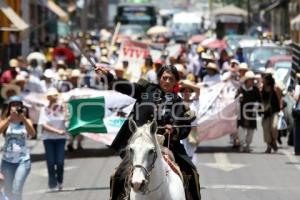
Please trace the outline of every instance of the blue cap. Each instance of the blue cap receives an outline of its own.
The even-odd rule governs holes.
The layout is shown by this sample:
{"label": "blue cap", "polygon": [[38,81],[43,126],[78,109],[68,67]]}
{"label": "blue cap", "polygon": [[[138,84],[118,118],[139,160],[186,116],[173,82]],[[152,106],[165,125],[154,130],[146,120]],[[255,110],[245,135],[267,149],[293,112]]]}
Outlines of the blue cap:
{"label": "blue cap", "polygon": [[9,99],[9,103],[16,102],[21,102],[22,104],[22,98],[19,96],[11,96]]}

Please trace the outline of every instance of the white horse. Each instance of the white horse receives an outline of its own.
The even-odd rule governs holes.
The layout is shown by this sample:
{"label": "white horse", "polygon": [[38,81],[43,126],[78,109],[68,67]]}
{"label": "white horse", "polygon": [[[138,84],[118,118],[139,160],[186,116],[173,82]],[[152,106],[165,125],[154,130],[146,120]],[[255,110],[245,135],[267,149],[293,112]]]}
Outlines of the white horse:
{"label": "white horse", "polygon": [[136,124],[132,119],[129,122],[129,127],[133,134],[129,142],[128,149],[129,147],[129,153],[132,163],[132,174],[129,180],[130,188],[130,200],[186,200],[183,183],[179,176],[173,171],[164,159],[162,155],[161,150],[156,137],[157,125],[156,121],[145,124],[138,128]]}

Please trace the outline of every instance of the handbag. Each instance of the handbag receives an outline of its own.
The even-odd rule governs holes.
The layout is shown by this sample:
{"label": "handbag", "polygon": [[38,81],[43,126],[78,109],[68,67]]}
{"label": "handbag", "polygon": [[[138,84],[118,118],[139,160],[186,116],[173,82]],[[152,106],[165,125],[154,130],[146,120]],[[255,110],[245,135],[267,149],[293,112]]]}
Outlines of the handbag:
{"label": "handbag", "polygon": [[294,106],[292,108],[292,115],[294,119],[300,119],[300,109],[298,105],[300,100],[300,94],[298,98],[298,99]]}

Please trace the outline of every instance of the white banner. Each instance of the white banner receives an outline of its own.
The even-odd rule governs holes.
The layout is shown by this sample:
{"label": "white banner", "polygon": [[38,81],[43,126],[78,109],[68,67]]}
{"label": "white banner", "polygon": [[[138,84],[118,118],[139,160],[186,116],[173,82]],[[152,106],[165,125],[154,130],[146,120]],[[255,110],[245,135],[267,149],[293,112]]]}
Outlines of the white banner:
{"label": "white banner", "polygon": [[206,140],[210,140],[218,138],[228,134],[237,133],[237,127],[236,125],[237,121],[237,103],[234,98],[237,90],[238,85],[236,83],[228,81],[230,82],[222,82],[212,86],[201,89],[201,93],[199,101],[199,107],[197,115],[197,132],[193,136],[199,143]]}
{"label": "white banner", "polygon": [[128,69],[131,74],[131,82],[136,82],[140,79],[141,75],[141,67],[144,63],[145,62],[145,58],[150,54],[149,47],[147,44],[139,42],[133,41],[123,41],[122,46],[121,44],[120,52],[118,60],[118,64],[120,64],[125,60],[129,62],[129,67]]}

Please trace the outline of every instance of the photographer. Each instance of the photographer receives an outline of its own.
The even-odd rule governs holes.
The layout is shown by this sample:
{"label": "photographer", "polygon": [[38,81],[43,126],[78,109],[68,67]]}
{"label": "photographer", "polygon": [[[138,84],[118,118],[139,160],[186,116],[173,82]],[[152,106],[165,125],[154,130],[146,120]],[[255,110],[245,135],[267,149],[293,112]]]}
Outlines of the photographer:
{"label": "photographer", "polygon": [[31,162],[29,149],[26,144],[27,135],[34,137],[36,133],[31,121],[28,117],[28,111],[23,105],[21,98],[18,96],[13,96],[9,98],[8,108],[6,113],[3,118],[0,122],[0,133],[3,133],[5,137],[5,142],[3,150],[3,155],[2,159],[1,172],[5,177],[5,181],[4,186],[6,195],[12,200],[21,200],[23,187],[31,168]]}

